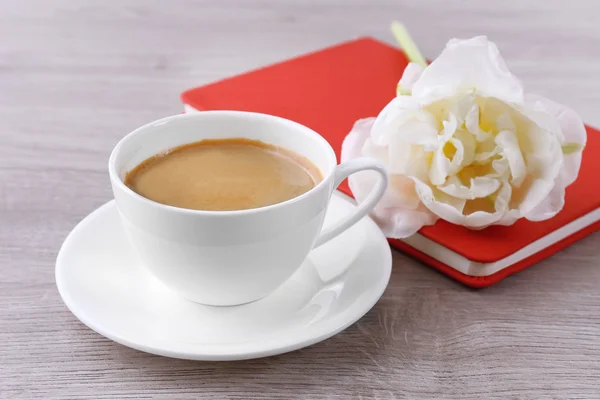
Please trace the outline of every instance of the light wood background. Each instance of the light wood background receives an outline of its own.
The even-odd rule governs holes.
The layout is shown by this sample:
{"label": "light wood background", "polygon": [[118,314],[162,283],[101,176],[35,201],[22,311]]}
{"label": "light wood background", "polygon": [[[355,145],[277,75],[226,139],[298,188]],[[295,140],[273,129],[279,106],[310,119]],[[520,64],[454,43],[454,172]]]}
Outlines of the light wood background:
{"label": "light wood background", "polygon": [[204,1],[2,0],[0,7],[0,399],[228,398],[233,399],[275,398],[482,399],[600,398],[600,236],[596,233],[534,267],[487,290],[472,291],[396,251],[391,282],[382,300],[361,320],[337,336],[306,349],[271,358],[241,362],[211,363],[182,361],[145,354],[114,343],[84,327],[63,305],[54,283],[54,261],[62,241],[78,221],[112,197],[105,165],[110,151],[119,138],[143,123],[181,111],[178,95],[184,89],[365,34],[391,42],[388,26],[391,19],[404,20],[427,57],[435,57],[449,38],[486,34],[497,42],[511,69],[524,80],[527,89],[572,105],[591,124],[600,126],[600,2],[596,0],[462,1],[437,0],[341,1]]}

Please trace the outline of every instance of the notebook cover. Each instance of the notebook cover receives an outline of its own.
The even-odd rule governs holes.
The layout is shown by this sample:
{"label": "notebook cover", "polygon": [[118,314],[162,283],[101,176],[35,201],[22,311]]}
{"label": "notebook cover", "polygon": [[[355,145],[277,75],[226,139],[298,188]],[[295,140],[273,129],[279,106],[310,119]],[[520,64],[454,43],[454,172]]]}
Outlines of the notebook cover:
{"label": "notebook cover", "polygon": [[[342,141],[357,119],[375,116],[395,95],[396,85],[408,61],[400,50],[370,38],[362,38],[184,92],[181,97],[184,103],[198,110],[227,109],[260,112],[279,116],[299,122],[317,131],[327,139],[339,156]],[[483,263],[490,263],[500,260],[566,224],[600,207],[600,191],[597,187],[596,171],[600,171],[600,139],[596,130],[587,126],[588,143],[583,155],[583,161],[578,180],[566,189],[566,206],[558,215],[548,221],[532,222],[522,219],[510,227],[494,226],[477,232],[439,220],[434,226],[423,227],[419,233],[472,261]],[[486,287],[549,256],[585,236],[600,228],[600,221],[594,223],[535,254],[489,276],[475,277],[464,274],[398,240],[390,240],[391,245],[461,282],[472,287]],[[347,194],[351,194],[345,181],[339,189]]]}

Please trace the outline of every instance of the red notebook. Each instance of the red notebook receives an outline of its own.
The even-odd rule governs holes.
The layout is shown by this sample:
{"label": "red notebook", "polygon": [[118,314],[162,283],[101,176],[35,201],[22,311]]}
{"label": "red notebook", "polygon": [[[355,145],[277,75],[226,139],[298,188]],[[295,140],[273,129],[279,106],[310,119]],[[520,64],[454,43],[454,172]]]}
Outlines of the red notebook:
{"label": "red notebook", "polygon": [[[301,123],[322,134],[339,154],[343,139],[357,119],[374,116],[395,96],[396,85],[408,61],[400,50],[370,38],[362,38],[187,91],[181,97],[187,111],[197,111],[221,109],[255,111],[284,117]],[[566,191],[566,206],[556,217],[542,222],[531,222],[523,219],[509,227],[494,226],[480,231],[474,231],[439,220],[434,226],[425,227],[417,234],[405,240],[390,240],[391,245],[405,252],[447,275],[471,287],[486,287],[547,257],[600,228],[600,191],[596,174],[600,169],[600,132],[587,126],[588,140],[579,177]],[[339,190],[352,195],[345,182]]]}

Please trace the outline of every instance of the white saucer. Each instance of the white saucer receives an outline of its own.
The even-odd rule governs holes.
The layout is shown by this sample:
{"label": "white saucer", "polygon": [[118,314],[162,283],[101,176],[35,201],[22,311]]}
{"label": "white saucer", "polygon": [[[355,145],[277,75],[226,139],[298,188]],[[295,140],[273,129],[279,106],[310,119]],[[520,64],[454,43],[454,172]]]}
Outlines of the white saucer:
{"label": "white saucer", "polygon": [[[112,201],[94,211],[76,226],[66,239],[58,255],[56,267],[56,283],[64,302],[74,315],[93,330],[119,343],[142,351],[170,357],[199,360],[237,360],[268,356],[295,350],[329,338],[355,322],[372,308],[387,286],[391,271],[391,251],[386,239],[373,221],[366,217],[337,238],[313,251],[303,265],[293,276],[271,295],[253,303],[231,307],[214,307],[197,304],[184,299],[164,286],[141,265],[122,231],[116,204]],[[331,224],[353,210],[356,206],[345,196],[337,192],[332,198],[324,224]]]}

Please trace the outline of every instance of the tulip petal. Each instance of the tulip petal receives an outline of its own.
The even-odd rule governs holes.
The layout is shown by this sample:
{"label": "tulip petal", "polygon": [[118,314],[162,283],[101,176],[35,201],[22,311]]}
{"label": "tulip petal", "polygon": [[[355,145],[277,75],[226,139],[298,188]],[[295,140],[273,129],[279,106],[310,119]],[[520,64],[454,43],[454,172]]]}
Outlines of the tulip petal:
{"label": "tulip petal", "polygon": [[345,137],[341,147],[341,161],[343,162],[363,156],[362,149],[366,141],[370,135],[371,129],[375,121],[375,118],[367,118],[365,119],[361,119],[356,121],[351,131]]}
{"label": "tulip petal", "polygon": [[476,147],[476,139],[474,135],[466,130],[461,128],[457,130],[454,134],[454,138],[460,142],[462,147],[462,152],[461,159],[457,161],[460,168],[470,165],[475,159]]}
{"label": "tulip petal", "polygon": [[411,179],[403,175],[393,174],[389,176],[389,183],[388,190],[379,205],[383,208],[402,208],[408,210],[416,210],[420,207],[420,202],[415,190],[414,183]]}
{"label": "tulip petal", "polygon": [[488,177],[476,177],[471,180],[470,191],[472,195],[471,199],[480,198],[484,198],[491,195],[497,191],[500,186],[500,180]]}
{"label": "tulip petal", "polygon": [[500,213],[502,217],[494,224],[503,225],[511,225],[522,216],[518,209],[509,209],[509,205],[512,192],[512,188],[508,182],[504,182],[495,197],[494,204],[496,211]]}
{"label": "tulip petal", "polygon": [[465,126],[468,131],[475,135],[477,135],[480,130],[479,125],[479,106],[474,103],[467,113],[465,120]]}
{"label": "tulip petal", "polygon": [[387,164],[389,174],[397,174],[420,177],[420,179],[424,179],[427,177],[429,169],[428,157],[423,147],[403,142],[395,143],[399,139],[393,140],[388,147],[388,156],[390,161]]}
{"label": "tulip petal", "polygon": [[438,217],[428,210],[422,211],[408,211],[400,208],[398,209],[389,209],[384,212],[377,212],[373,214],[373,218],[380,228],[386,237],[399,239],[411,236],[419,231],[423,226],[432,225],[437,221]]}
{"label": "tulip petal", "polygon": [[[438,148],[439,143],[438,138],[438,123],[434,116],[425,111],[413,112],[415,111],[406,111],[406,119],[403,119],[402,123],[397,126],[397,132],[392,136],[397,138],[396,144],[403,142],[423,146],[426,151],[433,151]],[[388,139],[388,143],[390,143],[392,139]],[[397,119],[400,120],[402,116]]]}
{"label": "tulip petal", "polygon": [[501,153],[501,148],[495,143],[493,135],[490,134],[488,139],[476,142],[476,152],[474,161],[480,164],[486,162],[491,158]]}
{"label": "tulip petal", "polygon": [[511,194],[511,186],[506,182],[501,185],[501,186],[495,196],[494,203],[494,208],[495,212],[491,213],[482,211],[478,211],[466,216],[465,226],[475,229],[482,229],[490,225],[497,224],[505,224],[512,219],[512,224],[518,217],[514,217],[519,213],[509,211],[509,202]]}
{"label": "tulip petal", "polygon": [[475,177],[470,180],[470,186],[465,186],[456,176],[448,177],[446,184],[437,187],[443,192],[451,196],[461,199],[469,199],[484,198],[492,194],[498,190],[500,186],[500,180],[489,177]]}
{"label": "tulip petal", "polygon": [[399,82],[397,86],[397,91],[399,95],[410,95],[414,84],[420,77],[424,69],[422,65],[412,62],[407,65]]}
{"label": "tulip petal", "polygon": [[500,154],[500,149],[499,147],[495,147],[492,151],[486,152],[481,152],[476,154],[475,157],[475,161],[478,163],[483,164],[489,162],[490,159],[495,156],[499,154]]}
{"label": "tulip petal", "polygon": [[502,152],[508,161],[512,177],[511,184],[517,188],[521,186],[526,176],[526,169],[525,162],[521,153],[516,135],[511,131],[503,130],[496,135],[495,142],[502,148]]}
{"label": "tulip petal", "polygon": [[420,100],[421,104],[429,104],[436,100],[447,97],[451,97],[459,92],[471,89],[478,95],[486,97],[494,97],[508,103],[522,104],[524,100],[522,84],[515,76],[510,73],[495,44],[488,41],[484,35],[467,40],[454,39],[449,41],[442,53],[424,70],[421,76],[414,84],[412,88],[412,95]]}
{"label": "tulip petal", "polygon": [[441,140],[444,143],[451,139],[455,132],[458,126],[458,122],[454,114],[455,113],[450,113],[447,120],[442,121],[443,127],[443,131],[442,135]]}
{"label": "tulip petal", "polygon": [[406,111],[419,111],[421,107],[417,101],[412,96],[398,96],[391,101],[384,107],[375,120],[371,133],[372,138],[375,144],[380,145],[385,145],[389,142],[389,137],[398,131],[399,126],[410,119],[413,114]]}
{"label": "tulip petal", "polygon": [[467,199],[471,198],[470,193],[469,187],[463,185],[461,181],[455,176],[453,176],[448,178],[445,184],[438,186],[438,189],[447,194],[454,197],[462,199]]}
{"label": "tulip petal", "polygon": [[527,215],[531,212],[543,202],[555,186],[554,181],[550,181],[543,179],[535,179],[531,184],[520,201],[519,202],[518,207],[522,215]]}
{"label": "tulip petal", "polygon": [[472,229],[483,229],[498,222],[502,216],[502,214],[497,212],[496,213],[492,213],[481,211],[477,211],[473,213],[466,216],[462,225]]}
{"label": "tulip petal", "polygon": [[505,111],[497,118],[496,127],[499,131],[507,130],[512,132],[516,132],[517,129],[509,113],[510,112]]}
{"label": "tulip petal", "polygon": [[562,141],[561,145],[576,145],[571,148],[578,148],[580,151],[566,152],[564,155],[564,181],[565,187],[573,183],[578,176],[582,155],[582,151],[586,144],[587,140],[587,134],[581,117],[574,111],[570,108],[538,95],[532,94],[526,95],[526,103],[532,107],[541,108],[553,117],[557,122],[561,130],[563,143]]}
{"label": "tulip petal", "polygon": [[494,177],[508,179],[509,165],[508,160],[504,157],[492,161],[492,169],[493,169],[495,173],[493,175]]}
{"label": "tulip petal", "polygon": [[454,174],[459,171],[460,167],[463,165],[465,150],[463,142],[455,138],[453,138],[448,141],[454,148],[454,154],[451,158],[450,163],[450,169],[449,174]]}
{"label": "tulip petal", "polygon": [[440,197],[440,201],[437,201],[432,188],[425,183],[415,178],[414,179],[416,192],[423,204],[432,212],[441,218],[456,224],[462,224],[464,217],[462,210],[465,204],[465,200],[457,199],[440,192],[435,194]]}
{"label": "tulip petal", "polygon": [[563,177],[559,176],[556,180],[553,188],[543,200],[534,208],[523,216],[531,221],[542,221],[554,217],[564,207],[565,201],[565,186]]}
{"label": "tulip petal", "polygon": [[433,156],[432,163],[429,170],[429,178],[430,182],[434,185],[443,185],[451,169],[450,162],[446,157],[443,151],[443,147],[441,145],[435,152]]}
{"label": "tulip petal", "polygon": [[471,106],[465,118],[465,126],[467,130],[475,136],[477,142],[485,142],[493,137],[491,133],[484,131],[480,128],[480,111],[479,107],[476,103]]}
{"label": "tulip petal", "polygon": [[[554,133],[544,129],[530,120],[519,117],[515,122],[519,130],[527,133],[519,136],[519,143],[525,157],[527,169],[527,175],[521,186],[513,185],[513,193],[511,199],[511,208],[519,208],[521,215],[526,215],[543,201],[553,188],[554,183],[561,173],[564,164],[560,144]],[[510,165],[512,175],[514,166]]]}

